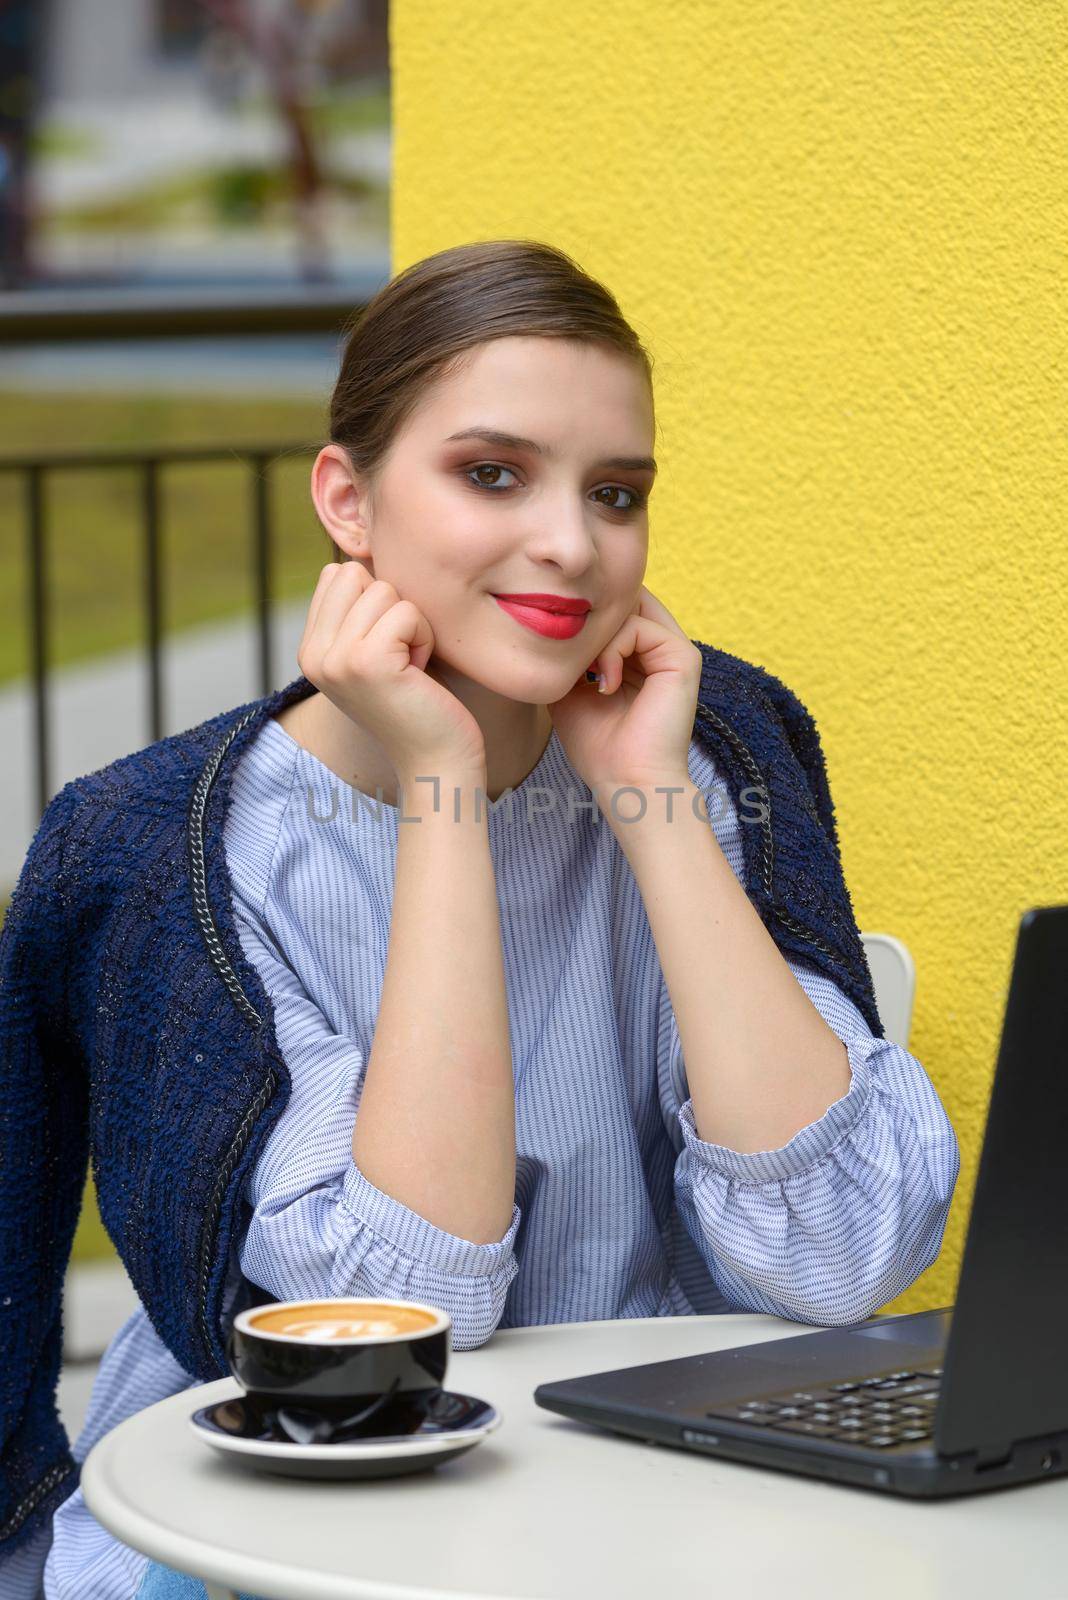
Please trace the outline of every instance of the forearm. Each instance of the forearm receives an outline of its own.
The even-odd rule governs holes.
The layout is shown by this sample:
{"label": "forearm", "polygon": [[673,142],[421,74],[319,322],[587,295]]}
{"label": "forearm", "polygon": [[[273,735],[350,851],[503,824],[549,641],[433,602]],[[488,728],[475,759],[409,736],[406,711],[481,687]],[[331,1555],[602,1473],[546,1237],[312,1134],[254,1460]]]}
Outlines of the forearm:
{"label": "forearm", "polygon": [[780,1148],[848,1091],[851,1077],[846,1047],[805,994],[722,853],[704,810],[703,798],[687,775],[661,780],[683,791],[672,795],[669,822],[666,795],[645,789],[646,815],[630,823],[607,816],[639,886],[678,1026],[698,1134],[703,1140],[746,1153]]}
{"label": "forearm", "polygon": [[[390,937],[380,1005],[353,1135],[352,1157],[369,1182],[445,1231],[478,1244],[499,1241],[512,1221],[516,1175],[514,1085],[496,883],[490,851],[484,793],[480,816],[475,816],[475,790],[485,787],[485,773],[440,774],[439,809],[434,809],[435,785],[402,779],[401,817],[418,817],[419,821],[400,821]],[[460,821],[455,820],[454,791],[459,793]]]}

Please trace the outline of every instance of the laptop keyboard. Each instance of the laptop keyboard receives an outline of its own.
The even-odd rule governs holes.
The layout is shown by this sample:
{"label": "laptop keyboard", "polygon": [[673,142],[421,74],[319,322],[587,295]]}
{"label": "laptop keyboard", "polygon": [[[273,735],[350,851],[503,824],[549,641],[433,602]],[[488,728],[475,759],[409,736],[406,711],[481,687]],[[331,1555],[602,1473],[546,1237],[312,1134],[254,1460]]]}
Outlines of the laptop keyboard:
{"label": "laptop keyboard", "polygon": [[883,1449],[902,1444],[913,1444],[931,1438],[942,1367],[914,1371],[900,1371],[788,1393],[764,1395],[758,1399],[736,1402],[705,1413],[709,1418],[738,1420],[774,1431],[822,1438]]}

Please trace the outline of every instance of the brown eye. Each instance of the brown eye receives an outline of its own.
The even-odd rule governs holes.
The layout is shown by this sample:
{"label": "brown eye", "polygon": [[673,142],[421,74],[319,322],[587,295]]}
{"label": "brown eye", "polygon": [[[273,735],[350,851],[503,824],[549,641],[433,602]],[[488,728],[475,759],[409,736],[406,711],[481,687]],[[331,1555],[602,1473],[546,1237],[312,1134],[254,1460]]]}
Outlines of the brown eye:
{"label": "brown eye", "polygon": [[646,503],[647,497],[626,486],[618,485],[614,486],[605,486],[594,493],[598,495],[623,493],[631,496],[631,503],[625,506],[611,505],[603,501],[607,509],[627,512],[641,509]]}
{"label": "brown eye", "polygon": [[[473,474],[510,472],[513,470],[494,463],[481,463],[465,472],[468,481],[473,481]],[[484,479],[477,483],[476,487],[492,489],[497,487],[496,482],[486,482]],[[510,488],[510,484],[503,487]]]}

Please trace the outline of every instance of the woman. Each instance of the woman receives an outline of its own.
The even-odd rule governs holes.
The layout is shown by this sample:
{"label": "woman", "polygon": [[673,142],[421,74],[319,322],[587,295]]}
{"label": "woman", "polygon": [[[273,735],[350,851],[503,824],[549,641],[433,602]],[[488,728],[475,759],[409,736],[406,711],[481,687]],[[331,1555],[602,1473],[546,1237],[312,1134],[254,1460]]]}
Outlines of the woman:
{"label": "woman", "polygon": [[8,1594],[56,1600],[203,1595],[203,1588],[120,1544],[92,1519],[76,1486],[77,1465],[100,1436],[141,1407],[227,1371],[223,1340],[237,1309],[271,1299],[353,1294],[423,1299],[450,1310],[455,1349],[477,1347],[502,1326],[749,1309],[822,1325],[863,1320],[912,1282],[937,1256],[959,1164],[955,1136],[922,1065],[883,1035],[841,867],[826,773],[812,718],[778,678],[687,635],[644,584],[655,427],[650,360],[610,294],[560,252],[539,243],[497,240],[444,251],[402,272],[376,296],[349,338],[310,492],[340,560],[319,573],[291,685],[67,786],[54,800],[33,844],[0,944],[12,1084],[42,1083],[33,1114],[49,1131],[62,1183],[47,1248],[33,1258],[38,1304],[56,1310],[91,1143],[103,1217],[144,1302],[106,1351],[72,1461],[51,1408],[58,1349],[14,1316],[11,1366],[24,1419],[4,1432],[11,1492],[0,1513]]}

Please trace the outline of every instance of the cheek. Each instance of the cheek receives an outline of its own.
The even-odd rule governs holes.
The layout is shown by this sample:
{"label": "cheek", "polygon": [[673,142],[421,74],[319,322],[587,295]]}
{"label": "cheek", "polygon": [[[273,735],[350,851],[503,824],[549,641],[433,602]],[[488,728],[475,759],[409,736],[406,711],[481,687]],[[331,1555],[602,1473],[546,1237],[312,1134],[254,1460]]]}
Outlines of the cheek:
{"label": "cheek", "polygon": [[475,583],[484,587],[494,575],[498,576],[505,571],[514,548],[514,537],[508,539],[502,528],[502,518],[481,518],[476,510],[467,514],[452,511],[439,523],[436,537],[431,546],[433,563],[440,573],[467,584]]}
{"label": "cheek", "polygon": [[627,614],[636,609],[638,604],[647,566],[647,551],[644,546],[632,544],[613,553],[610,559],[606,560],[605,569],[609,584],[614,593],[626,597],[628,604]]}

